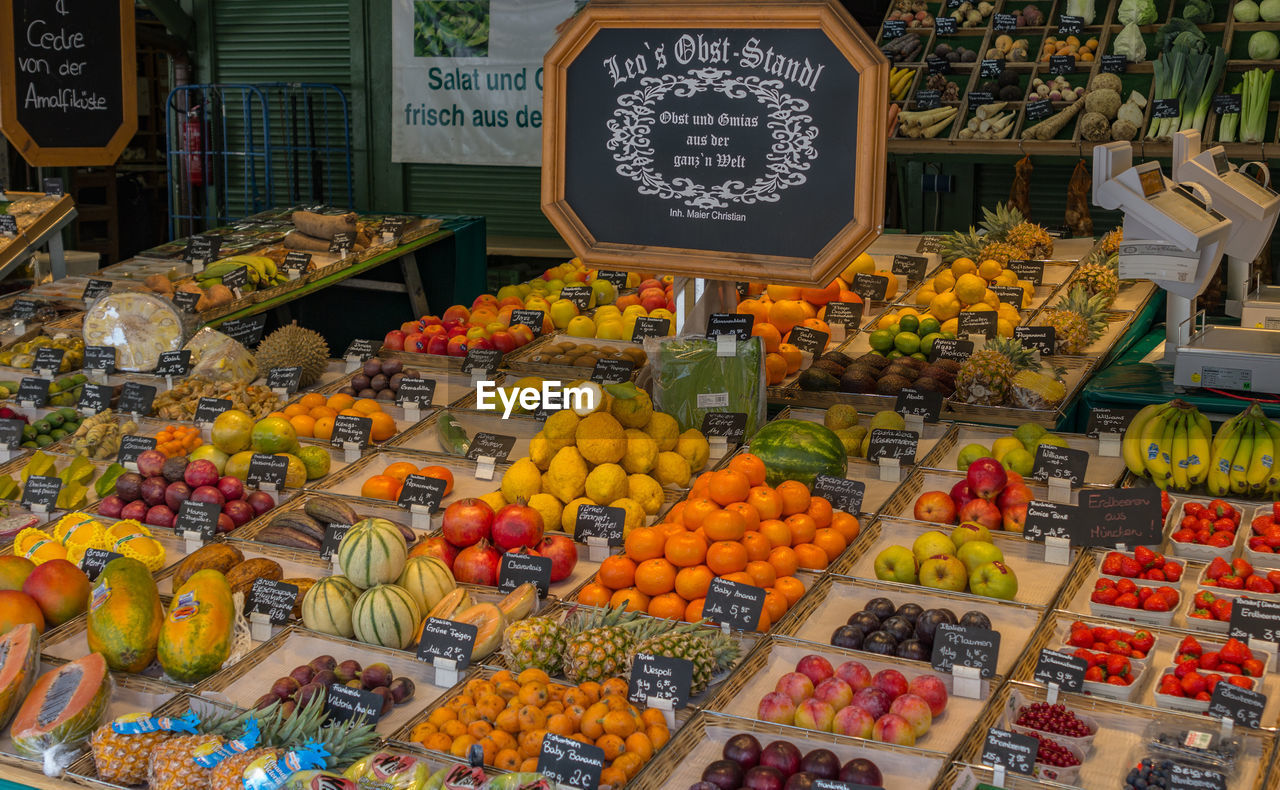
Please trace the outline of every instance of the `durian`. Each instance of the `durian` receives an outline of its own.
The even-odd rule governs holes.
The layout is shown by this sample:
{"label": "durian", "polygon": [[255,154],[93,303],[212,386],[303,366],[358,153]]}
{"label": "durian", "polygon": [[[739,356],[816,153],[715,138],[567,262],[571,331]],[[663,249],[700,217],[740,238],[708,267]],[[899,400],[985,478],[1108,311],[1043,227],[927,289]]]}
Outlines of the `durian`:
{"label": "durian", "polygon": [[275,330],[262,340],[256,352],[256,362],[259,372],[264,376],[271,368],[301,366],[300,387],[306,387],[318,380],[326,368],[329,355],[329,348],[323,336],[314,331],[300,327],[295,322]]}

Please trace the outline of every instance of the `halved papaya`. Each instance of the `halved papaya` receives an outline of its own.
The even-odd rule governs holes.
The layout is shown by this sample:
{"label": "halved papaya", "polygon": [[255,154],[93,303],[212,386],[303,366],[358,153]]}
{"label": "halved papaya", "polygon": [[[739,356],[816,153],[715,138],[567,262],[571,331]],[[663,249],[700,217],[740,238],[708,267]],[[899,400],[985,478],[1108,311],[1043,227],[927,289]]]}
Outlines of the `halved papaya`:
{"label": "halved papaya", "polygon": [[12,718],[18,706],[26,697],[35,679],[39,662],[39,638],[35,626],[29,623],[24,623],[12,629],[0,638],[0,727],[6,726]]}
{"label": "halved papaya", "polygon": [[69,757],[75,755],[75,748],[84,743],[103,720],[110,699],[112,684],[104,657],[97,653],[91,653],[40,676],[19,710],[10,728],[11,739],[18,751],[27,756],[44,759],[46,773],[58,773],[66,767],[57,764],[57,752],[67,752]]}

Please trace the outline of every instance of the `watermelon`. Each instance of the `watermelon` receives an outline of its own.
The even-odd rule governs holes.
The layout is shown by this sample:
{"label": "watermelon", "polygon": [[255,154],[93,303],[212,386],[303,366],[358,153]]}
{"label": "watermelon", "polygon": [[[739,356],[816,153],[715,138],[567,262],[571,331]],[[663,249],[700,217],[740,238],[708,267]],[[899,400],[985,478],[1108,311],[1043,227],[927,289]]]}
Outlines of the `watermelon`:
{"label": "watermelon", "polygon": [[750,451],[762,460],[766,468],[766,483],[773,487],[787,480],[796,480],[811,488],[817,475],[822,474],[843,478],[847,468],[847,456],[843,443],[834,432],[820,424],[802,420],[787,419],[767,423],[750,439]]}
{"label": "watermelon", "polygon": [[18,706],[27,695],[36,676],[39,664],[39,638],[34,625],[24,623],[7,632],[0,640],[0,726],[7,726]]}
{"label": "watermelon", "polygon": [[66,766],[57,764],[60,753],[67,752],[72,756],[104,719],[112,690],[112,684],[103,655],[90,653],[41,676],[19,710],[10,728],[11,737],[15,747],[23,755],[44,759],[46,775],[58,775]]}
{"label": "watermelon", "polygon": [[403,572],[407,557],[407,545],[401,532],[393,523],[385,519],[372,518],[361,521],[352,526],[343,538],[338,548],[338,559],[344,575],[360,589],[368,589],[377,585],[395,582]]}
{"label": "watermelon", "polygon": [[352,622],[355,638],[361,642],[404,650],[414,642],[415,634],[423,615],[412,595],[405,589],[393,584],[382,584],[366,590],[357,600],[352,613]]}
{"label": "watermelon", "polygon": [[406,589],[414,598],[422,612],[429,612],[445,595],[456,587],[456,582],[450,569],[444,561],[434,557],[417,556],[407,559],[405,567],[396,584]]}
{"label": "watermelon", "polygon": [[302,617],[304,626],[310,630],[350,639],[354,634],[351,618],[352,610],[361,591],[344,576],[331,576],[319,580],[309,589],[304,598],[302,606]]}

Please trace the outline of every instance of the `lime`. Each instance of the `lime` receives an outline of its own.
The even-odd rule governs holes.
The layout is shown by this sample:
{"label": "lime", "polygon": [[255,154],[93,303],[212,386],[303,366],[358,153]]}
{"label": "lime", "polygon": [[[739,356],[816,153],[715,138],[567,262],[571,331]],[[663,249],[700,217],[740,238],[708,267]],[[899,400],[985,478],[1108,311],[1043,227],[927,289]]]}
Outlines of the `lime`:
{"label": "lime", "polygon": [[879,352],[886,352],[894,349],[894,334],[886,329],[880,329],[871,333],[869,340],[872,349]]}
{"label": "lime", "polygon": [[917,332],[923,336],[939,332],[941,325],[939,321],[935,318],[930,316],[926,316],[920,319],[919,326]]}
{"label": "lime", "polygon": [[917,352],[920,347],[920,337],[912,331],[903,331],[894,338],[894,345],[896,349],[907,355]]}
{"label": "lime", "polygon": [[901,331],[914,333],[919,328],[920,322],[917,316],[911,315],[904,315],[899,320],[899,326]]}
{"label": "lime", "polygon": [[946,331],[941,332],[941,337],[945,339],[956,339],[956,332]]}
{"label": "lime", "polygon": [[892,360],[905,356],[902,352],[895,349],[885,354],[886,359]]}
{"label": "lime", "polygon": [[927,362],[928,358],[924,353],[918,352],[910,354],[910,357],[916,359]]}
{"label": "lime", "polygon": [[942,336],[938,332],[935,332],[924,335],[921,339],[920,344],[920,351],[927,355],[932,353],[934,342],[937,339]]}

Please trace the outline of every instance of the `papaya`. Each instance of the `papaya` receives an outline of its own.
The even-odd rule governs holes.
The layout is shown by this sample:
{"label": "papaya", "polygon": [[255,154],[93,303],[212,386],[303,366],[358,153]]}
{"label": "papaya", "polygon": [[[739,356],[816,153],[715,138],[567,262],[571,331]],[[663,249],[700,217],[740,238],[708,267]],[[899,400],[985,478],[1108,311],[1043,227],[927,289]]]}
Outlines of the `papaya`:
{"label": "papaya", "polygon": [[102,655],[91,653],[44,674],[38,679],[13,720],[10,730],[11,739],[18,752],[29,757],[44,758],[46,774],[66,767],[56,762],[62,751],[72,756],[104,719],[112,691],[112,682]]}
{"label": "papaya", "polygon": [[235,612],[231,589],[225,577],[217,570],[207,569],[196,572],[177,591],[171,603],[170,609],[161,626],[157,652],[160,663],[167,675],[182,682],[196,682],[217,672],[230,654],[232,641]]}
{"label": "papaya", "polygon": [[7,726],[17,709],[29,692],[39,668],[39,636],[33,624],[25,623],[14,628],[0,638],[0,727]]}
{"label": "papaya", "polygon": [[112,670],[133,673],[140,673],[154,660],[164,614],[156,585],[148,569],[139,560],[123,557],[110,561],[102,571],[92,592],[87,619],[87,638],[89,649],[102,655]]}

